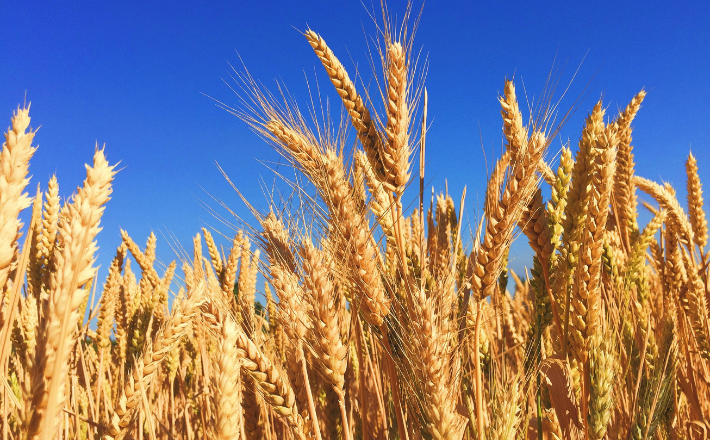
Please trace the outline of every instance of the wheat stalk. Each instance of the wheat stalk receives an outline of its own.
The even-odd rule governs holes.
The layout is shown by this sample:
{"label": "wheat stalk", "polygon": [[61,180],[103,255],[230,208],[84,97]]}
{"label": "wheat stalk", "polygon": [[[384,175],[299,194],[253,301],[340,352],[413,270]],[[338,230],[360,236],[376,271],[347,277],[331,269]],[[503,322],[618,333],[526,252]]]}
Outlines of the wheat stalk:
{"label": "wheat stalk", "polygon": [[321,36],[309,29],[305,33],[306,38],[325,68],[328,75],[341,98],[345,107],[350,115],[352,124],[356,131],[361,144],[375,173],[381,181],[385,173],[383,160],[380,155],[382,141],[371,118],[370,113],[349,77],[344,67],[328,46]]}
{"label": "wheat stalk", "polygon": [[114,167],[109,165],[102,150],[96,149],[93,167],[87,166],[87,176],[83,185],[73,197],[60,221],[58,247],[62,251],[56,255],[56,269],[50,280],[49,297],[42,301],[43,316],[46,321],[38,338],[38,358],[33,375],[33,402],[34,410],[28,432],[28,438],[52,438],[59,426],[59,414],[66,398],[66,376],[68,372],[68,360],[71,348],[75,341],[73,334],[81,317],[79,307],[88,295],[88,289],[81,288],[94,277],[95,270],[92,266],[96,245],[94,239],[99,230],[99,221],[111,193],[111,183],[115,174]]}
{"label": "wheat stalk", "polygon": [[5,134],[5,141],[0,157],[0,288],[4,289],[11,269],[10,265],[14,257],[17,246],[16,237],[22,225],[18,217],[19,213],[31,205],[31,199],[23,192],[29,181],[27,177],[29,162],[36,149],[30,145],[34,138],[35,132],[27,131],[30,123],[29,106],[22,109],[18,108],[13,114],[12,125]]}

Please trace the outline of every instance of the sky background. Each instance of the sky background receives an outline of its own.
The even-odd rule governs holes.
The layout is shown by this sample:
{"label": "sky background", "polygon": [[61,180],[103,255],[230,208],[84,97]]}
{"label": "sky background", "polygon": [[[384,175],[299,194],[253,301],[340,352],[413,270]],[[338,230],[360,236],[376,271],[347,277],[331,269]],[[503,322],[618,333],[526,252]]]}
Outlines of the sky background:
{"label": "sky background", "polygon": [[[96,143],[105,144],[108,159],[123,168],[114,182],[114,193],[102,219],[103,231],[98,235],[102,281],[124,228],[142,246],[151,230],[158,235],[158,258],[166,263],[176,258],[166,238],[171,234],[187,247],[201,226],[210,226],[230,236],[234,233],[223,226],[199,203],[212,195],[224,201],[233,211],[249,220],[248,210],[214,165],[217,160],[244,195],[263,211],[268,205],[259,182],[271,183],[275,175],[264,163],[278,162],[280,157],[239,119],[218,107],[207,95],[233,106],[240,102],[230,89],[230,63],[242,70],[240,58],[253,76],[273,90],[278,78],[305,107],[309,99],[307,81],[331,90],[323,69],[301,33],[308,26],[320,33],[353,76],[356,65],[366,85],[374,80],[367,49],[377,29],[367,10],[379,11],[379,5],[355,1],[161,2],[1,2],[0,53],[0,116],[8,127],[12,111],[26,99],[31,102],[32,127],[42,126],[35,138],[39,148],[31,162],[31,189],[40,181],[43,191],[51,175],[56,172],[62,197],[69,197],[85,177],[84,163],[90,162]],[[576,96],[586,96],[552,145],[551,157],[567,139],[576,147],[586,114],[600,97],[612,117],[643,87],[649,93],[633,125],[637,174],[672,183],[685,205],[685,160],[691,147],[699,162],[701,179],[710,183],[710,7],[707,2],[489,2],[431,1],[425,4],[414,45],[428,58],[429,130],[427,138],[427,181],[439,192],[447,185],[457,204],[464,185],[468,185],[467,222],[475,223],[474,214],[482,204],[488,166],[501,147],[502,125],[498,101],[506,77],[514,76],[521,101],[539,96],[555,60],[561,83],[566,85],[580,67],[560,110],[572,109]],[[522,238],[513,246],[511,267],[518,271],[531,260]],[[391,18],[402,17],[407,2],[389,1]]]}

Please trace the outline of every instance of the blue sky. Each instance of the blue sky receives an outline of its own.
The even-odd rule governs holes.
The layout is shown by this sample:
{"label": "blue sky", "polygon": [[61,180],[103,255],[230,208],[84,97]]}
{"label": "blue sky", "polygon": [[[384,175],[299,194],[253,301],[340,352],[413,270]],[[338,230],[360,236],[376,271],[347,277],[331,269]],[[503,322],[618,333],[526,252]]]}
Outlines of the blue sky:
{"label": "blue sky", "polygon": [[[371,78],[366,45],[376,29],[363,4],[357,1],[290,2],[44,2],[0,3],[0,42],[0,116],[8,126],[12,110],[26,98],[32,103],[33,126],[43,126],[35,138],[40,147],[31,163],[32,189],[40,181],[44,190],[51,174],[57,172],[61,195],[68,198],[84,178],[84,162],[90,162],[95,143],[106,144],[108,158],[125,168],[116,177],[113,197],[106,209],[99,238],[102,277],[120,240],[119,227],[124,228],[141,244],[152,230],[159,236],[158,255],[165,263],[175,258],[161,233],[172,233],[187,247],[201,226],[210,225],[230,234],[199,203],[209,193],[225,201],[235,212],[246,216],[246,208],[215,168],[217,160],[244,194],[257,205],[267,206],[258,181],[272,182],[273,173],[259,161],[279,161],[278,156],[237,118],[220,109],[205,94],[235,106],[239,102],[221,78],[229,78],[229,62],[239,67],[241,58],[253,76],[272,88],[276,79],[284,83],[302,104],[308,98],[306,76],[328,86],[322,68],[300,32],[309,26],[322,35],[351,72],[356,64],[367,83]],[[446,178],[455,201],[468,184],[468,211],[482,203],[487,161],[501,146],[501,123],[497,99],[505,77],[515,76],[521,98],[524,84],[530,98],[539,95],[555,58],[566,67],[560,76],[565,83],[584,60],[562,108],[566,111],[581,92],[587,96],[560,134],[576,145],[584,117],[600,96],[612,115],[644,87],[649,94],[633,126],[638,175],[671,182],[685,199],[684,161],[691,147],[699,160],[701,179],[710,183],[710,6],[705,2],[429,2],[425,5],[415,44],[429,59],[428,78],[430,130],[427,137],[428,176],[437,191],[442,190]],[[514,246],[514,269],[529,263],[523,246]],[[389,1],[390,14],[402,16],[406,2]],[[554,154],[561,144],[553,141]]]}

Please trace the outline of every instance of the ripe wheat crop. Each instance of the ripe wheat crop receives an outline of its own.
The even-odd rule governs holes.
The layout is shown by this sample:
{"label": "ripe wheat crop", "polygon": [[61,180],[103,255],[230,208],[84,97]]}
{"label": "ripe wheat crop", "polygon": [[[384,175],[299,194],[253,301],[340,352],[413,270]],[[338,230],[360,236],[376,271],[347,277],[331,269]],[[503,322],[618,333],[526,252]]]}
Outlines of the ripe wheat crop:
{"label": "ripe wheat crop", "polygon": [[[378,47],[384,76],[378,82],[383,103],[379,114],[365,87],[355,81],[322,36],[309,28],[302,33],[342,101],[343,124],[308,121],[291,100],[272,95],[247,73],[238,77],[245,95],[242,108],[231,109],[279,152],[302,178],[291,189],[306,196],[284,208],[275,197],[250,228],[235,232],[229,249],[220,248],[205,228],[193,238],[194,254],[161,270],[156,263],[157,238],[152,233],[143,248],[125,231],[103,284],[98,283],[94,261],[100,222],[117,171],[105,150],[97,148],[83,184],[62,204],[56,177],[30,198],[29,167],[35,148],[28,107],[15,111],[0,154],[0,363],[3,373],[0,407],[3,439],[159,439],[318,440],[697,439],[706,438],[710,425],[710,335],[708,229],[698,162],[691,153],[686,162],[688,200],[678,201],[673,187],[636,175],[631,128],[646,94],[640,90],[623,110],[613,115],[600,100],[590,109],[577,145],[550,152],[556,133],[547,109],[524,117],[513,80],[506,80],[500,99],[504,150],[488,179],[483,212],[471,237],[462,226],[465,191],[458,204],[447,192],[425,201],[427,95],[421,84],[411,36],[385,22]],[[515,238],[528,240],[534,256],[525,275],[508,270],[509,245]],[[265,277],[266,306],[255,303],[259,272]],[[31,222],[23,227],[20,212],[32,208]],[[645,226],[637,221],[642,209],[653,217]],[[419,191],[412,209],[404,191]],[[93,288],[99,292],[97,304],[88,301]]]}

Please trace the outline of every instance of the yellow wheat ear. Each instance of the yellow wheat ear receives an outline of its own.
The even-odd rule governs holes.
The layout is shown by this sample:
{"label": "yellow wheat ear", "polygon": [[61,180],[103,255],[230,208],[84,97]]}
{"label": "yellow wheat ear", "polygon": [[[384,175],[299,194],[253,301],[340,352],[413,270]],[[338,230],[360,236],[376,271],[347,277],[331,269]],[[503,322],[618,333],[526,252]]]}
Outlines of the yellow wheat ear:
{"label": "yellow wheat ear", "polygon": [[686,162],[687,180],[687,196],[689,216],[693,231],[695,244],[699,246],[700,250],[703,251],[707,244],[708,238],[708,226],[704,208],[704,202],[702,190],[702,186],[698,172],[697,160],[691,152]]}
{"label": "yellow wheat ear", "polygon": [[205,302],[205,284],[201,281],[184,301],[174,306],[174,311],[159,331],[152,343],[145,344],[143,351],[131,373],[127,378],[126,383],[116,405],[114,406],[109,429],[110,436],[116,440],[122,439],[126,434],[127,428],[134,418],[142,400],[142,395],[149,385],[167,354],[176,349],[181,339],[189,329],[193,318],[199,311],[200,306]]}
{"label": "yellow wheat ear", "polygon": [[30,106],[15,110],[12,119],[12,125],[5,134],[5,140],[0,157],[0,289],[4,290],[8,277],[17,246],[17,235],[22,225],[18,217],[19,213],[24,209],[30,206],[31,200],[24,190],[29,181],[28,174],[29,162],[37,148],[31,146],[36,132],[28,130],[30,122],[29,112]]}
{"label": "yellow wheat ear", "polygon": [[94,240],[100,229],[99,222],[112,190],[111,185],[116,172],[106,159],[104,151],[97,148],[92,166],[86,166],[87,175],[83,185],[65,206],[59,222],[57,247],[59,252],[55,253],[56,267],[50,277],[49,296],[42,301],[42,314],[46,322],[40,331],[37,349],[40,356],[33,375],[33,413],[29,428],[29,437],[51,439],[60,427],[59,414],[67,399],[66,380],[69,369],[68,361],[71,349],[76,341],[75,328],[82,317],[80,307],[90,293],[83,286],[94,277],[95,271],[93,264],[97,246]]}

